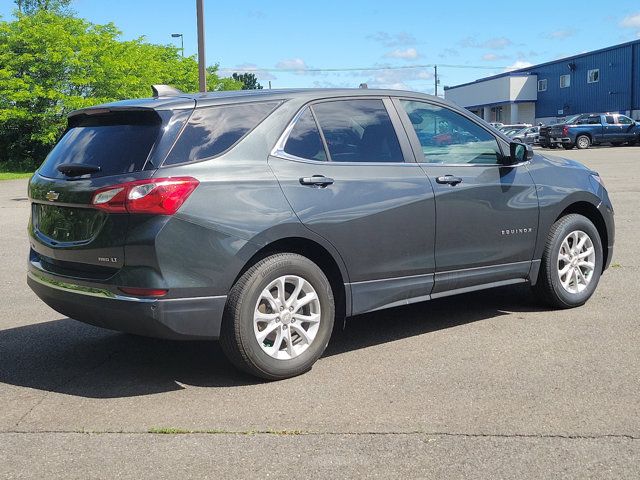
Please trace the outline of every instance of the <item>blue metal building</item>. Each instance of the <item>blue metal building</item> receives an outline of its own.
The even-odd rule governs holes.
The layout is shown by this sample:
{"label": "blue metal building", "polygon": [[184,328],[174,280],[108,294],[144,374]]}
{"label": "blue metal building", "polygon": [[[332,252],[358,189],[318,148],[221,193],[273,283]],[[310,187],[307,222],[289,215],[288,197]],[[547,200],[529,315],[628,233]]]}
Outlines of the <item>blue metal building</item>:
{"label": "blue metal building", "polygon": [[577,113],[600,112],[617,112],[627,114],[640,121],[640,40],[630,42],[481,79],[461,85],[445,88],[445,97],[469,109],[486,120],[507,123],[527,123],[548,122]]}

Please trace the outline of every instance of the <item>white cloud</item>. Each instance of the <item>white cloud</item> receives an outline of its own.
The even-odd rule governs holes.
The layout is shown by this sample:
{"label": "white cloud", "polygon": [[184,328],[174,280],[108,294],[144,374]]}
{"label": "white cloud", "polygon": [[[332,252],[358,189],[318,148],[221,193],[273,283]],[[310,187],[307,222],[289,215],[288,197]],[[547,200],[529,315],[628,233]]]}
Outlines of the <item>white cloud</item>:
{"label": "white cloud", "polygon": [[266,18],[266,15],[264,11],[260,10],[250,10],[247,14],[248,18],[262,19]]}
{"label": "white cloud", "polygon": [[217,72],[222,76],[229,77],[234,73],[253,73],[257,76],[259,80],[263,81],[274,80],[278,78],[267,71],[260,69],[257,65],[249,63],[237,64],[235,68],[229,68],[221,69]]}
{"label": "white cloud", "polygon": [[505,71],[510,71],[517,70],[533,66],[534,65],[530,62],[521,60],[518,60],[510,66],[505,69]]}
{"label": "white cloud", "polygon": [[386,70],[382,70],[374,72],[359,72],[357,76],[362,79],[362,83],[367,83],[370,88],[379,88],[405,90],[416,90],[411,86],[411,82],[417,81],[428,82],[433,80],[433,72],[420,68],[406,68],[408,69]]}
{"label": "white cloud", "polygon": [[503,55],[498,55],[494,53],[487,53],[482,56],[482,60],[491,62],[501,60],[508,58],[507,56]]}
{"label": "white cloud", "polygon": [[527,52],[525,51],[519,51],[517,52],[517,56],[519,59],[526,58],[536,57],[540,56],[540,53],[536,51],[532,50],[531,50]]}
{"label": "white cloud", "polygon": [[313,88],[352,88],[358,85],[344,81],[340,82],[335,82],[325,80],[321,81],[313,81]]}
{"label": "white cloud", "polygon": [[325,72],[319,71],[308,65],[306,63],[303,59],[299,58],[291,58],[289,59],[284,59],[278,62],[275,66],[278,69],[289,71],[297,75],[311,76],[324,77],[330,76],[330,72]]}
{"label": "white cloud", "polygon": [[640,12],[626,16],[620,23],[620,27],[621,26],[625,28],[629,28],[640,29]]}
{"label": "white cloud", "polygon": [[390,58],[394,58],[406,60],[413,60],[418,58],[421,56],[416,49],[411,47],[412,48],[401,49],[397,49],[387,53],[384,57]]}
{"label": "white cloud", "polygon": [[480,42],[476,39],[472,37],[468,37],[459,42],[461,46],[469,48],[482,48],[492,50],[501,50],[514,44],[510,39],[505,37],[501,37],[491,38],[484,41]]}
{"label": "white cloud", "polygon": [[400,32],[395,34],[391,34],[383,31],[380,31],[366,37],[369,39],[375,41],[382,44],[387,47],[404,46],[414,44],[417,42],[414,36],[406,32]]}
{"label": "white cloud", "polygon": [[308,69],[308,67],[303,59],[297,58],[290,59],[285,59],[280,61],[276,64],[276,68],[282,69],[291,70],[302,72]]}
{"label": "white cloud", "polygon": [[455,49],[451,48],[446,48],[443,52],[439,54],[439,58],[443,58],[443,59],[451,57],[456,57],[460,55],[459,51]]}
{"label": "white cloud", "polygon": [[503,37],[499,38],[496,38],[488,40],[482,45],[486,47],[486,48],[493,49],[502,49],[508,46],[512,45],[512,41],[507,38]]}
{"label": "white cloud", "polygon": [[565,29],[562,29],[550,32],[548,34],[544,35],[544,38],[555,40],[553,39],[563,39],[568,38],[574,35],[577,31],[573,28],[569,28]]}

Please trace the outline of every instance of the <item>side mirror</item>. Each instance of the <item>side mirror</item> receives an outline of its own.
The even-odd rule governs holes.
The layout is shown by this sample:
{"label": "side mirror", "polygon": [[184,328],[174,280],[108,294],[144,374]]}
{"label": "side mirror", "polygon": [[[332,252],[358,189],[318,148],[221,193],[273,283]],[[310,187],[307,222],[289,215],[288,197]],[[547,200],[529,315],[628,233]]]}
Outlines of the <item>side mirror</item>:
{"label": "side mirror", "polygon": [[516,164],[523,163],[533,158],[533,151],[532,147],[523,143],[517,142],[510,142],[510,156],[509,160],[511,165]]}

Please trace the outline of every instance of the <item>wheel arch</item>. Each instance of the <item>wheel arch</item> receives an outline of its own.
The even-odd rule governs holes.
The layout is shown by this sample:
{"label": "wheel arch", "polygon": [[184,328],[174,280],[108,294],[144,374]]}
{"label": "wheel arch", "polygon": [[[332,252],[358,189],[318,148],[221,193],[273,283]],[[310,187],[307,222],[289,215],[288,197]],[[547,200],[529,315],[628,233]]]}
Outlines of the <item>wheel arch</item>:
{"label": "wheel arch", "polygon": [[608,256],[609,252],[607,247],[609,244],[608,234],[605,221],[602,215],[596,206],[589,202],[585,201],[577,201],[567,206],[557,217],[554,221],[554,223],[561,218],[570,214],[579,214],[589,219],[595,226],[599,234],[601,240],[603,255],[603,267],[608,264]]}
{"label": "wheel arch", "polygon": [[351,305],[350,290],[344,287],[348,280],[346,270],[341,260],[337,260],[333,254],[319,242],[305,237],[294,236],[277,239],[263,246],[247,261],[237,275],[233,282],[234,285],[242,275],[257,262],[271,255],[278,253],[296,253],[309,259],[318,265],[327,276],[333,290],[336,312],[336,320],[349,315]]}

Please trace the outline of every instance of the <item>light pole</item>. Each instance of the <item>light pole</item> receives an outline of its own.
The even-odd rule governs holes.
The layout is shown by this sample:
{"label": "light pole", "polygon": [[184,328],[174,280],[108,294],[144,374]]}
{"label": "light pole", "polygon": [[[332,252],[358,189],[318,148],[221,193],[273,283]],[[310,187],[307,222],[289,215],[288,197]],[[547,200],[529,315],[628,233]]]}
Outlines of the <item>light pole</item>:
{"label": "light pole", "polygon": [[184,57],[184,45],[183,34],[179,33],[175,33],[171,34],[171,37],[176,38],[178,38],[178,36],[181,40],[181,49],[182,57]]}
{"label": "light pole", "polygon": [[204,0],[196,0],[197,20],[198,44],[198,54],[199,76],[199,92],[206,92],[207,89],[206,84],[206,72],[205,49],[205,38],[204,15]]}

